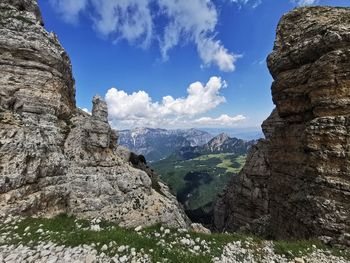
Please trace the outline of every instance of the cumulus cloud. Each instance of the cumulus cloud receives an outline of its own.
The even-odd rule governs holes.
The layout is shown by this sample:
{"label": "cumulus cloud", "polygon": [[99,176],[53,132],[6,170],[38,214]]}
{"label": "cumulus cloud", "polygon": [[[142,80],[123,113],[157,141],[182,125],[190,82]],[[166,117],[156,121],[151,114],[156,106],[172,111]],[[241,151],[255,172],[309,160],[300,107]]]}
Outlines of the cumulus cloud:
{"label": "cumulus cloud", "polygon": [[[203,62],[203,66],[217,65],[221,71],[233,71],[235,68],[234,63],[239,56],[234,54],[224,47],[221,41],[215,38],[216,34],[216,27],[218,23],[218,12],[212,0],[128,0],[50,0],[52,4],[67,22],[76,21],[80,13],[87,11],[87,5],[92,7],[89,15],[92,19],[95,29],[103,35],[110,38],[114,41],[124,39],[133,44],[139,43],[144,47],[149,46],[152,41],[156,41],[159,45],[161,55],[164,60],[168,59],[170,50],[181,43],[182,44],[192,42],[197,46],[198,53]],[[164,26],[159,27],[157,22],[161,20]]]}
{"label": "cumulus cloud", "polygon": [[199,82],[192,83],[187,90],[187,97],[174,99],[172,96],[167,96],[163,97],[162,102],[153,102],[149,94],[144,91],[140,91],[128,94],[122,90],[112,88],[107,91],[106,97],[106,101],[108,105],[111,118],[122,119],[133,119],[138,120],[143,118],[156,119],[160,117],[175,116],[192,116],[206,112],[216,107],[221,103],[225,102],[225,98],[219,94],[220,90],[226,86],[226,83],[218,77],[211,77],[205,86]]}
{"label": "cumulus cloud", "polygon": [[234,122],[239,121],[241,115],[236,117],[231,117],[223,115],[216,119],[207,119],[205,118],[195,119],[196,116],[206,113],[215,108],[226,101],[224,97],[219,92],[228,85],[220,77],[211,77],[205,85],[199,82],[195,82],[189,85],[186,97],[174,98],[171,96],[164,96],[160,102],[151,100],[153,99],[144,91],[140,91],[129,94],[124,91],[113,88],[109,89],[105,97],[109,111],[109,117],[112,124],[117,127],[120,126],[133,127],[137,126],[166,127],[175,127],[199,125],[214,125],[214,122],[218,123],[222,121],[221,125],[225,126],[230,125]]}
{"label": "cumulus cloud", "polygon": [[235,126],[239,123],[247,119],[246,118],[246,117],[242,115],[232,116],[226,115],[228,114],[224,114],[217,118],[205,117],[204,117],[194,120],[193,123],[198,124],[204,127],[208,127],[212,126],[217,127],[219,126],[224,127],[231,127]]}

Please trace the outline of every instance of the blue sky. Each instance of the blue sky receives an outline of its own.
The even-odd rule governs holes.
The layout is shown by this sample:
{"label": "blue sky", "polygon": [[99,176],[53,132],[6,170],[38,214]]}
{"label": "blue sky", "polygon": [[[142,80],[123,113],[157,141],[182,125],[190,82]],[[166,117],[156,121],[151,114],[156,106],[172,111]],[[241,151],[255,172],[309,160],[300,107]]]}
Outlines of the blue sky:
{"label": "blue sky", "polygon": [[78,106],[91,110],[91,99],[96,93],[106,98],[109,109],[109,118],[115,128],[129,128],[139,126],[149,126],[166,128],[203,127],[259,127],[261,123],[270,113],[273,108],[270,89],[272,79],[267,69],[265,59],[273,47],[276,27],[281,15],[298,6],[314,4],[325,5],[350,6],[349,0],[171,0],[39,0],[47,31],[55,31],[71,58],[76,85]]}

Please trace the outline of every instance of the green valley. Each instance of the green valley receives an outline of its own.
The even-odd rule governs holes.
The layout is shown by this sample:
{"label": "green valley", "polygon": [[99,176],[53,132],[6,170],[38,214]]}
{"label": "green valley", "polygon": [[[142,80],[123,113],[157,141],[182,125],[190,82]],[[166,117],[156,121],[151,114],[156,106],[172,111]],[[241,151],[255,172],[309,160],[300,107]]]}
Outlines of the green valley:
{"label": "green valley", "polygon": [[238,155],[227,153],[220,153],[218,154],[209,154],[201,155],[195,158],[189,159],[184,159],[180,154],[174,154],[167,158],[158,162],[151,164],[155,171],[159,174],[161,179],[169,186],[172,192],[185,207],[191,218],[191,210],[194,214],[193,217],[198,217],[201,213],[211,214],[211,205],[217,195],[225,186],[231,177],[239,173],[245,162],[246,155]]}

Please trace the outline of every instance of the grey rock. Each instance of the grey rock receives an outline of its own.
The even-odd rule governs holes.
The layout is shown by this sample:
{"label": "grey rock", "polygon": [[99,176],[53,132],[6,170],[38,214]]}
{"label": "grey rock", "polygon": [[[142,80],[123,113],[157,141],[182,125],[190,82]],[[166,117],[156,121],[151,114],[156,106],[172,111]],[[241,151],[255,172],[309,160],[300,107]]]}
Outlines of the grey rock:
{"label": "grey rock", "polygon": [[108,248],[109,247],[105,244],[101,247],[101,251],[106,251]]}
{"label": "grey rock", "polygon": [[212,234],[211,233],[211,231],[203,226],[202,224],[196,223],[192,223],[190,229],[192,231],[196,233]]}
{"label": "grey rock", "polygon": [[[250,225],[256,220],[269,214],[269,197],[267,181],[270,176],[269,164],[267,157],[267,140],[261,138],[257,144],[253,145],[247,156],[246,164],[238,176],[232,178],[232,179],[226,187],[223,193],[220,194],[214,207],[214,224],[216,229],[220,231],[235,231],[242,227],[247,227]],[[265,230],[263,227],[262,232],[258,234],[264,234]]]}
{"label": "grey rock", "polygon": [[56,263],[58,261],[58,257],[56,256],[50,256],[47,261],[47,263]]}
{"label": "grey rock", "polygon": [[102,121],[107,123],[108,121],[108,110],[106,102],[99,96],[97,95],[93,97],[93,103],[92,116]]}
{"label": "grey rock", "polygon": [[14,215],[54,216],[64,212],[82,218],[99,218],[112,221],[122,226],[134,227],[161,223],[174,227],[188,227],[188,221],[176,200],[165,188],[158,192],[152,187],[151,178],[146,172],[135,168],[120,153],[116,144],[117,134],[108,123],[108,115],[106,103],[99,97],[94,97],[92,116],[75,107],[75,89],[70,60],[54,33],[49,33],[43,28],[39,9],[36,0],[6,0],[0,2],[0,213],[4,218]]}
{"label": "grey rock", "polygon": [[1,3],[3,4],[7,4],[11,5],[15,7],[20,11],[23,12],[27,12],[31,13],[35,15],[37,21],[40,22],[41,25],[43,25],[43,22],[40,10],[38,5],[36,1],[32,0],[2,0]]}
{"label": "grey rock", "polygon": [[6,262],[14,261],[18,258],[18,254],[16,254],[12,253],[14,254],[10,254],[3,260]]}
{"label": "grey rock", "polygon": [[250,154],[241,174],[231,182],[216,203],[215,224],[218,229],[233,231],[239,229],[263,233],[276,238],[317,238],[330,244],[350,245],[344,237],[350,232],[350,186],[349,173],[350,107],[349,87],[350,79],[350,8],[306,7],[293,10],[284,16],[279,23],[273,52],[268,56],[268,65],[274,80],[272,87],[272,95],[276,108],[262,126],[266,139],[260,141]]}
{"label": "grey rock", "polygon": [[91,254],[87,255],[85,259],[85,263],[95,263],[96,261],[96,256],[94,255],[89,255]]}
{"label": "grey rock", "polygon": [[49,256],[51,252],[48,250],[42,250],[40,253],[40,255],[42,258],[45,257]]}

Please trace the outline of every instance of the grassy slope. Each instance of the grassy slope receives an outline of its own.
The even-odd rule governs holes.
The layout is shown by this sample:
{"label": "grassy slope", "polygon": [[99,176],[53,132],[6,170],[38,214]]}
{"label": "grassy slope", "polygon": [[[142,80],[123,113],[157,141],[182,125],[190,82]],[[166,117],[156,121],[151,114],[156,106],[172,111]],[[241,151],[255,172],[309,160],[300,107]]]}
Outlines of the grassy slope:
{"label": "grassy slope", "polygon": [[160,174],[161,179],[167,184],[175,195],[186,187],[186,183],[185,176],[190,172],[201,172],[210,174],[213,180],[207,184],[201,184],[199,188],[193,192],[193,194],[188,204],[189,208],[195,209],[213,201],[218,192],[222,190],[234,173],[237,174],[244,165],[246,156],[244,155],[238,157],[230,154],[211,154],[209,155],[203,155],[194,159],[187,160],[183,160],[178,157],[179,156],[173,155],[166,159],[153,164],[152,166],[158,174]]}
{"label": "grassy slope", "polygon": [[[51,241],[58,245],[70,246],[73,247],[85,244],[89,245],[96,244],[97,251],[101,251],[101,247],[105,244],[110,244],[112,240],[116,243],[114,247],[110,247],[105,253],[111,257],[115,255],[119,246],[126,245],[135,248],[137,252],[142,250],[150,256],[153,262],[162,261],[167,258],[169,262],[181,262],[202,263],[211,262],[212,258],[221,254],[224,246],[228,243],[239,240],[243,242],[248,240],[251,247],[255,248],[258,257],[261,252],[262,240],[255,237],[238,234],[213,234],[181,233],[177,230],[171,230],[170,234],[165,234],[160,230],[160,226],[156,226],[145,229],[138,233],[133,230],[121,228],[111,223],[105,222],[100,223],[102,231],[94,231],[90,230],[90,222],[62,215],[52,219],[32,218],[27,218],[18,222],[13,222],[9,224],[0,223],[0,237],[7,233],[6,238],[0,238],[0,245],[4,244],[8,244],[33,246],[42,241]],[[350,259],[349,251],[343,251],[326,247],[317,242],[305,241],[292,242],[280,241],[274,243],[275,251],[289,258],[305,255],[313,251],[316,247],[329,250],[332,254]],[[189,238],[194,240],[198,237],[201,241],[205,240],[208,245],[208,249],[201,249],[197,254],[190,250],[188,246],[184,245],[179,242],[182,238]],[[40,234],[36,232],[41,228],[44,232]],[[161,236],[156,237],[155,233],[161,233]],[[28,226],[29,230],[25,231]]]}
{"label": "grassy slope", "polygon": [[[105,222],[100,223],[102,231],[93,231],[89,229],[90,223],[85,220],[77,220],[71,217],[62,215],[53,219],[33,218],[27,218],[13,225],[0,224],[0,235],[6,232],[10,232],[11,239],[2,240],[0,244],[29,245],[35,245],[42,241],[51,241],[58,245],[63,245],[73,247],[85,244],[89,245],[96,244],[96,249],[101,252],[101,249],[104,244],[108,244],[112,241],[116,242],[117,246],[128,245],[134,248],[138,251],[142,249],[151,256],[153,262],[161,261],[166,258],[175,263],[192,262],[196,262],[200,263],[211,262],[205,253],[196,255],[186,250],[183,244],[174,244],[170,250],[163,248],[159,243],[162,238],[166,244],[170,244],[176,239],[186,237],[187,233],[180,233],[176,230],[172,230],[170,235],[155,237],[154,233],[161,233],[160,226],[156,226],[145,229],[141,234],[134,231],[135,230],[121,228],[113,224]],[[220,255],[222,246],[233,241],[246,239],[247,237],[239,235],[214,234],[214,235],[191,233],[190,236],[194,239],[198,237],[202,240],[211,241],[211,255]],[[117,251],[112,249],[104,253],[110,256],[114,256]],[[43,229],[45,234],[37,233],[38,229]],[[29,231],[25,232],[26,227],[30,227]],[[15,226],[19,227],[15,229]]]}

